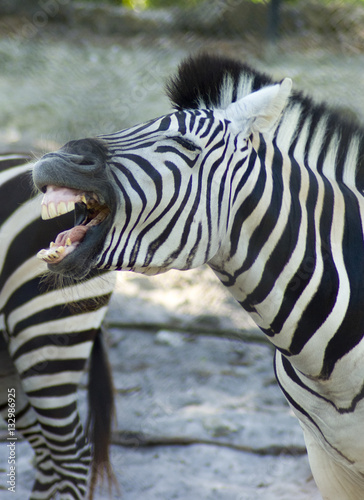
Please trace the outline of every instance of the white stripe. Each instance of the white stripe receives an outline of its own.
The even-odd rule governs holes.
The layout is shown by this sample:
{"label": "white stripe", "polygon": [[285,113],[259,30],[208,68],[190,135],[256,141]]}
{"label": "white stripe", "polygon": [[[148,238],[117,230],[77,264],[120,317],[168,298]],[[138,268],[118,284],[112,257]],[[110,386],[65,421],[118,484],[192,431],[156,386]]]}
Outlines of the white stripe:
{"label": "white stripe", "polygon": [[73,422],[78,415],[77,408],[75,411],[71,413],[68,417],[64,418],[55,418],[47,417],[43,415],[37,414],[39,422],[42,424],[49,425],[47,426],[55,427],[55,432],[57,435],[57,427],[64,427],[68,425],[73,424]]}
{"label": "white stripe", "polygon": [[[62,339],[66,345],[67,341],[67,336],[75,334],[82,331],[95,328],[95,326],[101,324],[107,309],[107,305],[95,311],[60,319],[36,325],[28,328],[24,330],[15,337],[10,338],[9,350],[12,356],[24,343],[41,335],[51,334],[53,336],[62,335]],[[21,363],[18,368],[23,369]]]}
{"label": "white stripe", "polygon": [[357,193],[356,182],[356,176],[358,165],[358,155],[360,142],[360,138],[357,136],[353,137],[346,152],[345,159],[343,174],[343,180],[346,185],[355,192]]}
{"label": "white stripe", "polygon": [[77,396],[76,392],[71,394],[62,396],[52,397],[46,396],[48,397],[36,397],[32,396],[31,401],[32,405],[36,407],[36,408],[49,409],[61,408],[61,407],[69,405],[77,400]]}
{"label": "white stripe", "polygon": [[[296,133],[298,124],[302,113],[301,106],[300,104],[295,105],[295,106],[287,108],[282,117],[280,124],[278,124],[279,127],[276,139],[277,145],[281,152],[285,150],[288,154],[288,149]],[[302,131],[299,131],[301,137],[302,132],[305,139],[307,132],[307,122],[302,129]]]}
{"label": "white stripe", "polygon": [[[248,95],[252,92],[253,77],[247,78],[247,75],[243,75],[240,79],[238,85],[237,95],[237,99],[240,99]],[[231,102],[227,104],[231,104],[232,100],[229,101]]]}
{"label": "white stripe", "polygon": [[44,365],[50,362],[60,360],[68,360],[80,358],[87,359],[90,353],[92,345],[92,341],[87,341],[70,346],[48,345],[29,352],[17,358],[16,365],[20,372],[24,372],[34,366],[40,364]]}
{"label": "white stripe", "polygon": [[71,302],[77,302],[85,299],[94,298],[111,293],[114,288],[116,275],[112,272],[101,276],[97,276],[86,282],[81,282],[75,285],[67,287],[57,290],[49,291],[34,298],[28,301],[23,305],[12,311],[8,318],[8,323],[9,331],[12,332],[18,322],[46,309]]}
{"label": "white stripe", "polygon": [[[18,176],[23,173],[28,171],[30,172],[34,166],[34,162],[32,163],[27,163],[23,165],[12,167],[0,173],[0,185],[1,185],[13,178]],[[1,156],[0,158],[1,162],[3,160],[18,158],[21,160],[18,155],[10,155],[5,157]]]}
{"label": "white stripe", "polygon": [[70,383],[77,384],[79,383],[79,379],[83,376],[84,370],[79,372],[67,370],[54,374],[34,375],[23,380],[22,383],[26,391],[29,392],[35,391],[41,389],[41,388],[54,387],[61,385]]}

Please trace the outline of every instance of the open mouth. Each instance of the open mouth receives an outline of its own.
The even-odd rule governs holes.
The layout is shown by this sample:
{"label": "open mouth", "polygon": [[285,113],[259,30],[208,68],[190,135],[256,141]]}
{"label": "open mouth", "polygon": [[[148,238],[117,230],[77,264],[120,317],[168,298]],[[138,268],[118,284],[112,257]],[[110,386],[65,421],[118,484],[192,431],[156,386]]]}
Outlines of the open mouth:
{"label": "open mouth", "polygon": [[110,214],[110,208],[94,193],[64,187],[52,186],[47,186],[42,202],[41,215],[44,220],[55,218],[66,213],[74,211],[74,227],[58,234],[54,242],[51,242],[49,248],[40,250],[36,256],[49,264],[57,264],[74,251],[83,241],[88,233],[91,229],[101,225]]}

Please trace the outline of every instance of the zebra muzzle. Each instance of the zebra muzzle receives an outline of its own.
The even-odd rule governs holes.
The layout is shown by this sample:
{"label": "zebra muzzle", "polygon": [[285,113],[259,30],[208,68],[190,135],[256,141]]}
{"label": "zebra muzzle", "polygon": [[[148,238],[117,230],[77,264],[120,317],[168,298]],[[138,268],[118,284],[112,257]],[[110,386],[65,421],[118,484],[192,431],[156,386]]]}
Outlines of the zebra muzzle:
{"label": "zebra muzzle", "polygon": [[54,242],[51,242],[49,248],[40,250],[36,256],[46,262],[51,264],[58,263],[75,250],[84,239],[90,228],[100,225],[110,214],[109,208],[103,203],[99,199],[96,194],[73,189],[54,186],[48,186],[42,202],[41,211],[41,215],[44,220],[51,219],[72,211],[75,212],[75,226],[58,234]]}

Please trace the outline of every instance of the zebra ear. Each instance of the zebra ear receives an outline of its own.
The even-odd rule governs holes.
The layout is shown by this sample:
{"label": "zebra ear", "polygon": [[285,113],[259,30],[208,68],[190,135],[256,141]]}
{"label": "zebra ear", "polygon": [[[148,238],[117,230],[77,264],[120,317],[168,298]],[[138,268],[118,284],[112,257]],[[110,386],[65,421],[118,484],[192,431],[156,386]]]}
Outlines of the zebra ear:
{"label": "zebra ear", "polygon": [[226,108],[225,113],[226,118],[236,125],[239,131],[247,133],[256,132],[262,133],[267,132],[272,128],[279,118],[288,101],[291,92],[292,82],[291,78],[285,78],[281,83],[263,88],[231,104]]}

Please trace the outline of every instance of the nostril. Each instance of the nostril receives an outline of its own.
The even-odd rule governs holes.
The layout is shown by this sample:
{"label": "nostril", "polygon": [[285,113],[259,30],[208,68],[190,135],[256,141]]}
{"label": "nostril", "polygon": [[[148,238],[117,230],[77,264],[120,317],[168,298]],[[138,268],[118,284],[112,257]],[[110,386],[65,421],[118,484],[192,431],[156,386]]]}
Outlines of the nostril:
{"label": "nostril", "polygon": [[82,170],[92,171],[100,169],[100,161],[96,158],[89,154],[85,155],[81,154],[71,154],[69,153],[63,156],[68,161],[70,165],[74,165],[76,167]]}
{"label": "nostril", "polygon": [[82,166],[94,166],[95,164],[95,160],[90,158],[85,157],[81,159],[79,160],[81,161],[77,161],[78,164]]}
{"label": "nostril", "polygon": [[105,163],[107,156],[107,149],[104,143],[97,139],[87,138],[68,142],[59,150],[58,154],[62,154],[65,158],[67,156],[70,162],[82,169],[89,170],[98,170]]}

